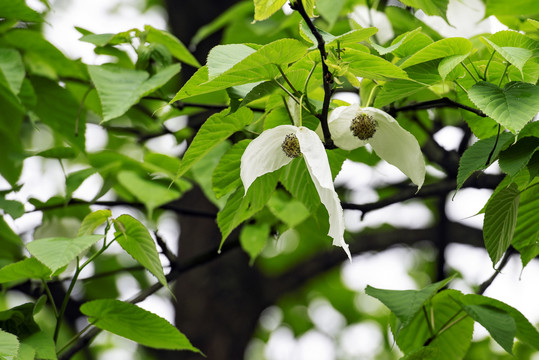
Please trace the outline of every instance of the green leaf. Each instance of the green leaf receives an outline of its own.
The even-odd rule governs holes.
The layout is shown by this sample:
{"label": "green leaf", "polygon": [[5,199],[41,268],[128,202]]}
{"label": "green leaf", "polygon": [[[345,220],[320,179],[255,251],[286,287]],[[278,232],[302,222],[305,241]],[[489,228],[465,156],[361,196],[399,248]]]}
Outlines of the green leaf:
{"label": "green leaf", "polygon": [[[489,39],[483,37],[482,39],[488,43],[492,47],[506,60],[517,68],[522,73],[524,65],[528,62],[528,60],[534,56],[534,51],[530,49],[521,47],[513,46],[500,46],[494,42]],[[512,45],[520,45],[515,42],[511,41],[504,41],[504,43],[508,43]],[[524,35],[520,34],[518,35],[525,37]],[[528,39],[532,42],[534,40]],[[526,46],[523,43],[522,46]],[[510,32],[507,33],[513,33],[512,31]]]}
{"label": "green leaf", "polygon": [[470,55],[470,53],[466,53],[468,54],[450,56],[445,58],[440,61],[438,68],[439,73],[443,80],[448,76],[451,71]]}
{"label": "green leaf", "polygon": [[463,296],[460,300],[463,304],[470,305],[477,305],[493,307],[508,314],[513,318],[516,325],[516,337],[520,340],[530,345],[537,350],[539,350],[539,333],[535,327],[527,320],[525,316],[516,309],[498,300],[484,296],[473,294],[469,294]]}
{"label": "green leaf", "polygon": [[486,9],[485,18],[491,15],[500,16],[517,16],[519,17],[529,15],[534,15],[539,14],[539,4],[534,0],[514,0],[509,2],[506,0],[486,0]]}
{"label": "green leaf", "polygon": [[44,20],[41,15],[26,5],[24,0],[11,0],[9,1],[4,1],[0,2],[0,18],[9,19],[32,22],[40,22]]}
{"label": "green leaf", "polygon": [[[322,36],[327,47],[328,46],[339,46],[342,48],[349,45],[353,45],[357,44],[375,34],[379,29],[372,27],[367,28],[355,29],[343,34],[335,36],[327,32],[320,29],[317,29]],[[305,40],[310,41],[314,46],[312,47],[316,48],[318,42],[316,38],[312,33],[305,21],[300,22],[300,34]]]}
{"label": "green leaf", "polygon": [[24,215],[25,211],[24,205],[20,202],[15,200],[7,200],[1,197],[0,198],[0,209],[3,209],[5,213],[9,214],[13,219],[16,219]]}
{"label": "green leaf", "polygon": [[202,158],[213,148],[225,140],[234,133],[241,130],[251,122],[253,114],[248,108],[242,108],[234,113],[227,114],[228,110],[224,110],[220,113],[211,115],[201,127],[189,147],[185,153],[177,173],[176,178],[181,177],[194,163]]}
{"label": "green leaf", "polygon": [[416,93],[423,89],[428,87],[428,85],[409,80],[402,80],[399,79],[385,83],[381,90],[378,94],[374,103],[374,106],[379,108],[401,99],[407,97]]}
{"label": "green leaf", "polygon": [[396,336],[396,342],[400,349],[405,353],[411,353],[424,347],[425,342],[432,337],[427,320],[427,315],[435,332],[439,331],[446,325],[454,321],[456,322],[444,331],[438,334],[428,345],[436,354],[435,360],[460,360],[464,358],[471,343],[473,331],[473,320],[468,316],[462,312],[462,308],[455,300],[460,300],[463,295],[458,291],[449,289],[441,292],[432,297],[427,306],[425,312],[419,311],[411,321],[408,326],[404,327]]}
{"label": "green leaf", "polygon": [[269,237],[270,233],[270,228],[269,224],[265,223],[248,225],[242,227],[239,237],[240,243],[242,248],[250,257],[250,264],[252,265],[257,257],[262,251],[265,247]]}
{"label": "green leaf", "polygon": [[103,238],[104,235],[87,235],[74,238],[63,238],[59,237],[39,239],[31,242],[25,245],[29,252],[45,265],[54,273],[59,269],[67,265],[84,251],[98,241]]}
{"label": "green leaf", "polygon": [[11,229],[2,216],[0,216],[0,243],[2,250],[0,253],[0,259],[9,259],[14,260],[20,258],[20,249],[23,245],[23,243],[19,236]]}
{"label": "green leaf", "polygon": [[167,280],[166,280],[155,243],[150,234],[144,225],[130,215],[122,215],[114,221],[116,240],[124,250],[156,277],[162,285],[168,288]]}
{"label": "green leaf", "polygon": [[16,335],[19,339],[23,339],[41,330],[34,319],[34,311],[35,303],[29,302],[4,311],[0,312],[0,329]]}
{"label": "green leaf", "polygon": [[40,156],[46,158],[66,159],[70,159],[75,158],[77,154],[72,148],[68,147],[56,147],[41,151],[35,154],[36,156]]}
{"label": "green leaf", "polygon": [[140,70],[129,69],[110,64],[103,65],[88,65],[88,71],[95,86],[101,102],[104,122],[114,118],[121,116],[142,98],[165,84],[175,75],[179,72],[180,68],[179,64],[173,64],[165,68],[150,78],[147,72]]}
{"label": "green leaf", "polygon": [[16,336],[1,329],[0,330],[0,358],[8,360],[15,359],[19,350],[19,342]]}
{"label": "green leaf", "polygon": [[181,193],[173,188],[170,188],[154,181],[150,181],[142,178],[134,171],[125,170],[118,173],[117,177],[119,183],[127,189],[134,197],[145,205],[151,215],[154,209],[179,198]]}
{"label": "green leaf", "polygon": [[35,258],[31,257],[5,266],[0,269],[0,283],[5,283],[15,281],[25,280],[30,279],[45,279],[51,276],[51,270],[49,269]]}
{"label": "green leaf", "polygon": [[503,347],[508,353],[512,354],[513,343],[516,332],[516,324],[514,319],[506,312],[495,307],[480,305],[463,305],[463,309],[476,321],[482,325],[488,331],[495,341]]}
{"label": "green leaf", "polygon": [[158,43],[164,45],[170,52],[175,58],[184,63],[192,66],[197,68],[201,66],[197,59],[193,56],[181,41],[173,35],[168,32],[161,30],[156,29],[150,26],[151,25],[146,25],[145,28],[146,36],[146,40],[151,43]]}
{"label": "green leaf", "polygon": [[457,37],[452,38],[448,38],[440,40],[429,45],[420,50],[416,53],[407,58],[401,63],[399,64],[401,68],[406,68],[421,63],[436,59],[457,55],[467,55],[472,49],[472,44],[468,39]]}
{"label": "green leaf", "polygon": [[315,186],[312,181],[311,177],[304,160],[300,158],[295,159],[282,170],[280,181],[286,189],[292,196],[300,201],[312,212],[320,205],[320,198]]}
{"label": "green leaf", "polygon": [[523,266],[525,266],[539,254],[539,229],[536,227],[539,222],[539,186],[534,186],[532,185],[521,193],[518,211],[517,222],[515,229],[512,245],[520,252]]}
{"label": "green leaf", "polygon": [[80,307],[81,312],[89,317],[89,321],[99,328],[134,341],[142,345],[154,348],[174,350],[188,350],[200,353],[179,330],[166,320],[157,315],[143,309],[135,305],[117,300],[107,299],[90,301],[84,304]]}
{"label": "green leaf", "polygon": [[49,334],[43,331],[39,331],[26,338],[21,341],[21,345],[26,345],[30,346],[35,350],[35,354],[37,359],[51,360],[55,360],[57,359],[55,342],[54,341],[51,334]]}
{"label": "green leaf", "polygon": [[217,45],[210,50],[207,60],[208,74],[208,79],[211,80],[233,67],[233,66],[253,53],[257,51],[253,48],[243,44],[228,44],[226,45]]}
{"label": "green leaf", "polygon": [[259,21],[264,20],[268,18],[273,14],[282,8],[282,7],[286,2],[286,0],[254,0],[255,12],[254,17],[255,21]]}
{"label": "green leaf", "polygon": [[499,164],[500,168],[508,175],[513,176],[517,174],[520,170],[526,166],[537,149],[539,149],[539,138],[533,137],[524,137],[519,140],[508,148],[500,153]]}
{"label": "green leaf", "polygon": [[473,103],[486,114],[498,123],[514,133],[520,131],[535,115],[539,110],[539,88],[535,85],[527,83],[514,81],[507,83],[503,90],[491,83],[481,81],[472,86],[468,92],[468,96]]}
{"label": "green leaf", "polygon": [[321,16],[329,23],[329,28],[333,27],[339,16],[343,7],[347,0],[316,0],[316,7]]}
{"label": "green leaf", "polygon": [[278,179],[279,171],[260,176],[251,186],[246,195],[243,186],[239,187],[229,198],[224,208],[217,214],[217,223],[221,232],[222,236],[221,246],[233,230],[241,223],[255,214],[264,207],[274,190]]}
{"label": "green leaf", "polygon": [[225,195],[238,188],[241,184],[240,172],[241,158],[250,140],[246,139],[234,144],[221,158],[212,175],[212,188],[217,198],[220,198]]}
{"label": "green leaf", "polygon": [[[514,136],[506,132],[500,134],[498,141],[496,135],[489,138],[479,140],[467,149],[463,154],[460,160],[457,178],[457,191],[461,188],[466,179],[476,171],[482,170],[491,165],[491,163],[497,159],[499,153],[506,145],[514,140]],[[492,153],[491,161],[487,165],[487,160],[494,147],[494,143],[497,143],[496,147]]]}
{"label": "green leaf", "polygon": [[14,49],[8,48],[0,48],[0,73],[4,77],[0,76],[0,82],[4,82],[14,95],[19,94],[25,75],[25,71],[23,62],[19,52]]}
{"label": "green leaf", "polygon": [[87,215],[83,220],[79,228],[77,236],[81,236],[90,235],[101,225],[105,223],[112,215],[111,211],[107,209],[97,210]]}
{"label": "green leaf", "polygon": [[79,104],[69,91],[52,81],[42,78],[32,78],[32,85],[37,96],[37,103],[33,110],[38,116],[41,121],[47,125],[54,131],[62,136],[80,151],[85,151],[85,137],[86,123],[79,113]]}
{"label": "green leaf", "polygon": [[510,245],[513,238],[514,231],[516,224],[520,194],[517,186],[512,182],[510,186],[493,195],[486,206],[485,215],[483,226],[483,237],[487,251],[494,265],[499,261]]}
{"label": "green leaf", "polygon": [[[371,41],[371,45],[380,55],[384,55],[392,52],[398,49],[402,45],[406,43],[412,39],[417,34],[421,31],[421,27],[419,27],[414,30],[405,33],[400,35],[392,41],[391,45],[387,47],[381,46]],[[429,42],[432,43],[432,40]]]}
{"label": "green leaf", "polygon": [[408,77],[407,73],[399,67],[380,57],[356,50],[352,49],[347,49],[344,57],[342,58],[347,62],[349,62],[349,69],[354,75],[371,79],[407,79]]}
{"label": "green leaf", "polygon": [[447,17],[446,16],[448,4],[449,0],[402,0],[401,2],[406,5],[414,7],[414,8],[423,10],[427,15],[435,16],[439,16],[443,18],[443,19],[447,21]]}
{"label": "green leaf", "polygon": [[430,285],[420,290],[390,290],[380,289],[369,286],[367,286],[365,290],[366,294],[376,298],[386,305],[402,323],[400,326],[402,328],[408,325],[414,317],[421,309],[426,302],[430,299],[453,278],[449,278]]}
{"label": "green leaf", "polygon": [[220,75],[210,80],[208,76],[207,68],[203,67],[182,87],[171,102],[183,99],[189,97],[225,89],[238,85],[247,84],[261,81],[274,79],[279,73],[277,65],[281,66],[287,64],[297,61],[305,55],[307,51],[307,46],[295,39],[281,39],[263,46],[252,54],[248,56]]}
{"label": "green leaf", "polygon": [[71,173],[67,175],[66,180],[66,199],[71,199],[73,194],[82,184],[86,179],[97,172],[97,170],[93,168],[88,168],[86,169],[82,169]]}
{"label": "green leaf", "polygon": [[269,209],[275,216],[288,225],[289,228],[294,228],[310,216],[310,213],[300,200],[291,198],[284,192],[278,189],[269,200],[267,204]]}

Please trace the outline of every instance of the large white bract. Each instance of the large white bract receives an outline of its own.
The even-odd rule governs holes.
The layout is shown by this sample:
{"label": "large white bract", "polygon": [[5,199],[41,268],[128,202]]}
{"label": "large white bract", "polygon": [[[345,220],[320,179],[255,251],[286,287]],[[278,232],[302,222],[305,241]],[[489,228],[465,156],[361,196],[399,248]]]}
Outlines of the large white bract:
{"label": "large white bract", "polygon": [[[370,107],[362,108],[357,104],[338,107],[329,115],[328,124],[335,145],[345,150],[352,150],[369,143],[378,156],[398,168],[406,175],[420,188],[423,185],[425,176],[425,162],[417,140],[413,135],[401,127],[395,119],[385,112],[379,109]],[[372,118],[376,123],[376,130],[370,139],[361,140],[352,133],[351,126],[354,119],[363,116],[367,116]]]}
{"label": "large white bract", "polygon": [[321,202],[326,208],[329,215],[329,221],[330,225],[328,234],[333,240],[333,245],[342,247],[351,260],[351,255],[347,245],[344,240],[344,222],[343,211],[338,196],[335,191],[333,183],[329,164],[325,148],[317,134],[313,131],[305,127],[298,127],[290,125],[282,125],[266,130],[248,145],[241,159],[241,177],[246,193],[250,186],[258,177],[276,170],[290,163],[293,159],[285,154],[282,147],[283,143],[288,135],[295,135],[299,143],[301,153],[305,161],[310,175],[320,197]]}

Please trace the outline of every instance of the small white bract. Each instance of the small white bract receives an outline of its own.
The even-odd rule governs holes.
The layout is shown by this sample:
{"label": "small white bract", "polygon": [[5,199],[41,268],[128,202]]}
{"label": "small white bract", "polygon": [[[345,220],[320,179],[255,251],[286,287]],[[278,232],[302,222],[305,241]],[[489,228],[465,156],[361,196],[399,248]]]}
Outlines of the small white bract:
{"label": "small white bract", "polygon": [[[251,185],[258,177],[276,170],[291,162],[293,158],[302,155],[310,175],[320,197],[321,202],[326,208],[329,215],[329,230],[328,234],[333,240],[333,245],[342,247],[351,260],[351,255],[347,245],[344,240],[344,222],[343,211],[337,194],[334,187],[328,159],[324,146],[316,133],[308,128],[289,125],[281,125],[274,128],[266,130],[248,145],[241,159],[241,177],[246,193]],[[295,138],[299,146],[300,153],[296,153]]]}
{"label": "small white bract", "polygon": [[[395,119],[380,109],[370,107],[360,108],[358,104],[339,107],[332,112],[328,120],[328,125],[335,145],[345,150],[352,150],[369,143],[378,156],[401,170],[419,188],[423,185],[425,176],[425,162],[416,138],[410,133],[401,127]],[[361,130],[355,131],[357,136],[353,135],[358,119],[371,119],[370,123],[362,124]],[[364,128],[368,128],[370,137],[364,139]]]}

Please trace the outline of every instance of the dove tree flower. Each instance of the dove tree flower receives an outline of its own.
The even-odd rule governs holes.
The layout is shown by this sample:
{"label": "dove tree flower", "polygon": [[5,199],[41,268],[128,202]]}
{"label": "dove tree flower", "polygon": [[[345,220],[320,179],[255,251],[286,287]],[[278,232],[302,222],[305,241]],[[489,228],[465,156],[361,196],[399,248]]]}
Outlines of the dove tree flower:
{"label": "dove tree flower", "polygon": [[352,150],[369,143],[378,156],[398,168],[406,175],[420,188],[423,184],[425,176],[425,162],[417,140],[413,135],[401,127],[393,117],[380,109],[369,107],[361,108],[357,103],[347,106],[337,107],[330,115],[328,123],[335,145],[345,150]]}
{"label": "dove tree flower", "polygon": [[290,163],[294,158],[302,156],[305,161],[308,170],[322,203],[326,208],[329,215],[329,230],[328,234],[333,240],[333,245],[342,247],[351,260],[351,255],[343,236],[344,232],[344,222],[343,211],[338,196],[335,191],[332,179],[328,158],[321,140],[315,132],[303,126],[282,125],[264,131],[248,145],[242,157],[240,174],[246,193],[251,185],[258,177],[276,170]]}

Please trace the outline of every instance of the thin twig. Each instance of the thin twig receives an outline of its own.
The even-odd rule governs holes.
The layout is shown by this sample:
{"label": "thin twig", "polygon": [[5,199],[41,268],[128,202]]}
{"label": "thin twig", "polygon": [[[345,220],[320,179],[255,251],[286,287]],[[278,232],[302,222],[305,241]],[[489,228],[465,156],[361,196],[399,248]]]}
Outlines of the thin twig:
{"label": "thin twig", "polygon": [[492,275],[491,277],[490,277],[482,283],[480,285],[477,291],[477,295],[482,295],[493,282],[500,273],[503,268],[507,265],[514,251],[512,247],[510,247],[506,252],[500,263],[498,267]]}
{"label": "thin twig", "polygon": [[434,108],[446,108],[444,107],[459,108],[471,112],[479,116],[484,117],[488,117],[482,111],[460,103],[446,97],[442,97],[444,98],[439,99],[421,102],[416,103],[408,105],[401,107],[389,109],[388,113],[392,115],[398,113],[396,112],[409,111],[422,110]]}
{"label": "thin twig", "polygon": [[303,5],[302,0],[298,0],[291,2],[291,8],[299,12],[317,41],[317,47],[320,52],[323,76],[323,81],[324,97],[322,111],[318,118],[320,121],[324,137],[325,147],[329,149],[335,148],[328,125],[328,117],[330,101],[332,93],[333,76],[330,71],[325,61],[327,58],[327,54],[325,48],[325,42],[321,34],[316,28],[314,24],[307,14]]}

